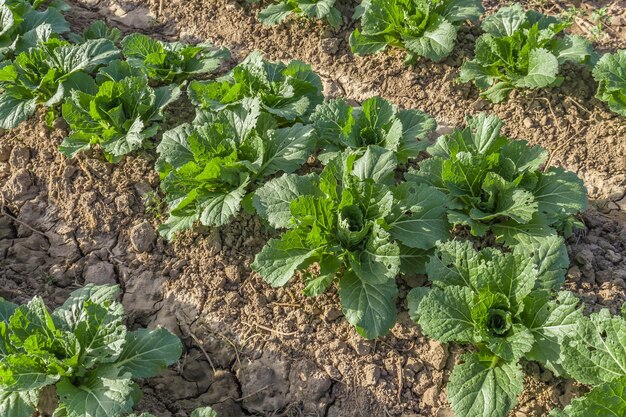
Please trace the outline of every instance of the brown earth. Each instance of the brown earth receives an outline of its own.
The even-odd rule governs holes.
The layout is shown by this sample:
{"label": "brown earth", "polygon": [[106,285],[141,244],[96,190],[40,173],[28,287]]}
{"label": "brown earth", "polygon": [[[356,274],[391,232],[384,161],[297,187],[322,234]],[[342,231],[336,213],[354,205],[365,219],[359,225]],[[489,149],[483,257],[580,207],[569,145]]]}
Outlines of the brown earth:
{"label": "brown earth", "polygon": [[[47,130],[41,115],[0,137],[0,296],[22,303],[37,293],[53,304],[60,304],[71,290],[88,282],[121,284],[131,327],[164,325],[184,338],[187,352],[180,363],[162,376],[144,383],[145,398],[139,407],[162,417],[185,417],[195,406],[212,405],[222,416],[452,416],[446,402],[445,381],[461,349],[426,340],[408,318],[403,297],[410,288],[424,283],[425,277],[402,277],[398,323],[387,336],[376,341],[363,341],[344,320],[335,293],[308,300],[302,295],[299,282],[285,289],[270,289],[248,266],[270,233],[254,216],[241,216],[231,225],[220,230],[196,229],[170,245],[156,237],[155,229],[161,219],[155,198],[159,177],[153,172],[154,154],[149,152],[127,158],[117,165],[106,164],[98,154],[84,155],[70,162],[56,151],[64,132]],[[378,93],[404,107],[419,107],[435,115],[442,125],[460,125],[465,114],[480,110],[494,111],[507,122],[507,134],[541,144],[551,151],[551,163],[576,171],[585,181],[597,206],[583,217],[588,229],[568,241],[571,260],[567,287],[579,294],[590,310],[606,307],[616,314],[626,298],[626,204],[624,197],[626,178],[626,123],[592,97],[595,86],[587,71],[570,67],[567,82],[559,89],[537,92],[494,106],[478,99],[475,88],[453,83],[463,58],[470,56],[477,28],[463,31],[455,57],[437,65],[426,61],[406,69],[398,52],[363,58],[352,57],[346,48],[349,25],[337,33],[319,24],[292,20],[277,28],[267,29],[257,24],[252,14],[259,8],[224,2],[176,1],[164,2],[160,21],[152,20],[143,3],[157,16],[158,2],[119,3],[85,0],[67,16],[78,30],[100,15],[125,30],[141,30],[171,39],[208,40],[231,47],[237,60],[255,48],[274,59],[301,59],[310,63],[325,79],[327,93],[358,101]],[[544,416],[551,407],[565,405],[581,389],[529,363],[526,388],[515,416]],[[622,26],[615,24],[615,34],[600,42],[605,49],[623,45]],[[343,7],[346,16],[352,8]]]}

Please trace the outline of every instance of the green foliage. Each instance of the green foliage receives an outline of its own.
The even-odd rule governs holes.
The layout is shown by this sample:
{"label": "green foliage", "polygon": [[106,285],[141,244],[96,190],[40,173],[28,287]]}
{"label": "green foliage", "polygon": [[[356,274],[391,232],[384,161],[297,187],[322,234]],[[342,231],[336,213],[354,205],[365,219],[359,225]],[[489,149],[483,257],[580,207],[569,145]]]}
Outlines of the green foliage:
{"label": "green foliage", "polygon": [[594,388],[586,395],[580,398],[576,398],[562,411],[558,410],[551,412],[550,417],[593,417],[622,416],[626,415],[626,375],[608,382],[601,384]]}
{"label": "green foliage", "polygon": [[47,41],[53,33],[60,34],[70,31],[69,25],[63,16],[60,10],[54,7],[49,7],[44,10],[37,10],[40,4],[24,0],[1,0],[0,5],[0,59],[14,56],[26,51],[41,42]]}
{"label": "green foliage", "polygon": [[[180,89],[173,85],[153,89],[148,84],[148,78],[142,76],[126,76],[118,80],[107,80],[100,84],[95,94],[74,90],[64,103],[62,109],[63,116],[71,128],[71,134],[62,141],[60,152],[71,158],[95,144],[100,145],[107,159],[112,162],[118,162],[125,155],[146,146],[146,141],[156,135],[159,129],[158,121],[163,120],[163,109],[180,96]],[[110,77],[112,67],[109,67],[102,73]],[[113,66],[124,67],[124,63],[116,60]],[[130,67],[125,72],[130,73]]]}
{"label": "green foliage", "polygon": [[170,240],[176,232],[190,228],[198,219],[203,225],[218,226],[226,224],[237,214],[248,191],[253,191],[260,179],[279,172],[293,172],[304,163],[314,149],[313,128],[299,124],[279,129],[273,117],[261,111],[261,104],[258,98],[246,98],[236,106],[232,106],[219,112],[207,114],[203,124],[194,125],[186,124],[166,132],[157,150],[159,154],[157,164],[171,217],[161,226],[161,234]]}
{"label": "green foliage", "polygon": [[619,416],[626,415],[626,320],[620,316],[611,316],[608,310],[602,310],[581,320],[575,332],[571,332],[565,337],[563,345],[563,366],[569,375],[579,381],[594,387],[587,395],[573,400],[571,404],[563,410],[556,410],[550,415],[556,417],[570,417]]}
{"label": "green foliage", "polygon": [[[446,199],[443,194],[427,186],[416,187],[405,184],[396,187],[390,186],[396,163],[390,163],[389,151],[372,145],[358,161],[354,153],[345,153],[329,163],[319,175],[312,174],[307,176],[285,175],[267,183],[255,193],[254,204],[258,213],[274,227],[289,229],[278,239],[272,239],[256,257],[251,267],[273,286],[284,286],[298,270],[303,274],[305,281],[304,293],[309,296],[316,296],[324,292],[334,283],[338,283],[341,302],[346,318],[364,338],[373,338],[383,335],[395,324],[396,316],[395,299],[397,295],[396,276],[403,268],[414,272],[437,240],[448,238],[448,225],[444,218]],[[309,268],[314,264],[318,265],[315,273]]]}
{"label": "green foliage", "polygon": [[432,117],[418,110],[403,110],[399,111],[389,102],[379,97],[373,97],[364,101],[361,107],[355,108],[348,105],[344,99],[337,99],[328,101],[317,107],[312,119],[318,138],[318,145],[323,148],[323,152],[317,157],[324,162],[328,162],[346,149],[352,149],[362,153],[371,145],[376,145],[393,152],[400,163],[405,164],[409,158],[414,158],[427,147],[427,135],[435,131],[436,123]]}
{"label": "green foliage", "polygon": [[6,62],[0,65],[0,127],[7,129],[14,128],[34,113],[38,104],[51,108],[69,95],[72,89],[89,92],[96,90],[95,82],[89,74],[93,70],[117,57],[119,53],[110,40],[91,40],[79,45],[72,45],[65,41],[53,38],[17,56],[14,62]]}
{"label": "green foliage", "polygon": [[425,57],[434,61],[439,61],[445,58],[453,51],[457,36],[457,28],[464,20],[477,20],[483,12],[482,2],[478,0],[366,0],[361,3],[356,15],[361,15],[361,30],[356,29],[351,35],[349,41],[353,53],[361,56],[381,52],[389,46],[393,46],[406,49],[407,53],[406,62],[410,63],[415,61],[417,57]]}
{"label": "green foliage", "polygon": [[343,17],[340,11],[334,7],[336,0],[278,0],[266,7],[259,12],[258,17],[259,21],[265,25],[275,25],[280,23],[287,17],[292,14],[299,16],[303,16],[312,19],[326,19],[329,24],[335,28],[339,28],[343,22]]}
{"label": "green foliage", "polygon": [[[474,345],[477,351],[463,355],[462,362],[453,369],[448,387],[448,396],[456,415],[468,417],[489,415],[506,417],[516,403],[516,399],[523,389],[523,375],[519,359],[535,360],[558,374],[562,374],[564,339],[569,334],[575,333],[582,314],[577,298],[569,292],[559,292],[556,298],[552,295],[562,284],[568,263],[567,253],[561,238],[554,235],[526,245],[518,245],[509,254],[490,247],[477,252],[470,242],[451,241],[438,244],[436,252],[426,266],[426,272],[432,284],[431,288],[416,288],[409,293],[409,313],[426,335],[440,341]],[[548,254],[538,259],[533,256],[539,253]]]}
{"label": "green foliage", "polygon": [[122,52],[131,66],[141,69],[149,78],[166,83],[175,82],[179,83],[194,75],[211,73],[217,69],[225,59],[230,58],[230,52],[225,48],[216,48],[212,45],[208,44],[189,45],[179,42],[165,43],[139,33],[135,33],[125,37],[122,41]]}
{"label": "green foliage", "polygon": [[557,86],[562,83],[563,77],[559,75],[561,65],[567,61],[582,63],[588,62],[592,54],[591,44],[583,37],[570,35],[558,36],[571,22],[562,22],[554,17],[546,16],[534,11],[524,11],[520,3],[500,8],[495,14],[483,19],[482,28],[486,32],[477,39],[475,50],[475,59],[464,63],[461,69],[460,78],[462,82],[474,81],[484,97],[493,102],[505,101],[513,89],[532,89]]}
{"label": "green foliage", "polygon": [[597,385],[612,381],[626,375],[626,320],[619,316],[611,316],[608,310],[603,309],[599,312],[592,314],[581,321],[577,333],[566,338],[564,365],[569,375],[584,384]]}
{"label": "green foliage", "polygon": [[291,61],[288,65],[281,62],[271,63],[264,60],[259,52],[253,52],[227,75],[216,80],[201,82],[195,81],[190,84],[188,91],[189,96],[193,104],[198,108],[197,120],[202,121],[207,113],[216,112],[239,104],[243,99],[255,97],[260,100],[262,112],[270,114],[277,118],[281,126],[296,123],[307,123],[316,106],[323,101],[321,78],[312,71],[310,66],[298,61]]}
{"label": "green foliage", "polygon": [[88,40],[107,39],[116,44],[122,39],[122,33],[119,29],[108,27],[104,21],[97,20],[93,22],[83,33],[83,35],[72,33],[68,36],[70,40],[75,43],[82,43]]}
{"label": "green foliage", "polygon": [[626,50],[620,50],[614,53],[609,53],[602,56],[593,70],[593,77],[598,83],[596,98],[607,103],[609,107],[612,111],[621,115],[626,116]]}
{"label": "green foliage", "polygon": [[495,115],[481,114],[468,118],[468,127],[439,138],[434,146],[427,149],[433,157],[423,161],[418,170],[411,170],[404,176],[409,182],[431,184],[453,199],[448,216],[450,223],[469,227],[472,235],[482,237],[492,235],[500,242],[509,245],[524,243],[529,239],[555,235],[558,229],[563,229],[567,234],[577,223],[572,216],[587,209],[587,195],[582,180],[573,173],[557,167],[542,169],[547,159],[548,153],[539,146],[530,147],[525,141],[513,141],[500,134],[502,123]]}
{"label": "green foliage", "polygon": [[119,294],[119,287],[87,285],[71,294],[68,300],[52,313],[48,311],[41,298],[37,296],[26,305],[18,306],[0,299],[0,410],[3,415],[14,417],[31,417],[37,408],[39,393],[45,387],[53,385],[59,398],[59,405],[54,415],[66,417],[98,417],[102,416],[121,417],[129,413],[141,397],[141,391],[132,378],[149,378],[157,375],[168,366],[177,361],[182,351],[182,344],[178,338],[164,329],[128,331],[124,324],[124,313],[122,305],[116,300]]}

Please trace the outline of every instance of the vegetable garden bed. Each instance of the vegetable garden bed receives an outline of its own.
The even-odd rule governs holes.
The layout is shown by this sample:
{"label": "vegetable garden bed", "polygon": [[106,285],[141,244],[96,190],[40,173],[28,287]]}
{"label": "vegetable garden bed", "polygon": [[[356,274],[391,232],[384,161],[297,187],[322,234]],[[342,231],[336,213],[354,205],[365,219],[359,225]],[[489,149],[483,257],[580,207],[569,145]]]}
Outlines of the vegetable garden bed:
{"label": "vegetable garden bed", "polygon": [[[61,306],[72,292],[86,284],[120,285],[129,329],[164,326],[184,341],[182,360],[157,377],[140,382],[144,397],[135,409],[163,417],[186,416],[200,406],[211,406],[219,416],[452,416],[446,386],[466,347],[432,340],[435,331],[422,321],[418,327],[410,318],[407,293],[428,283],[426,275],[406,273],[397,277],[397,322],[387,329],[356,327],[363,336],[381,336],[370,341],[360,336],[348,321],[356,322],[341,310],[346,294],[331,287],[325,293],[293,278],[285,288],[271,288],[258,273],[276,278],[273,266],[253,261],[269,240],[282,237],[264,220],[280,187],[266,186],[253,203],[264,217],[237,209],[220,227],[202,226],[186,227],[170,242],[157,235],[169,216],[159,191],[163,176],[181,171],[174,161],[177,125],[194,121],[194,108],[174,90],[167,91],[171,104],[164,111],[166,131],[161,147],[119,156],[117,147],[106,148],[107,156],[67,141],[69,131],[81,130],[80,124],[63,125],[57,117],[55,130],[46,126],[47,112],[40,107],[30,119],[0,136],[0,297],[22,304],[39,294],[51,308]],[[346,109],[379,94],[399,109],[419,109],[434,117],[439,126],[435,134],[424,119],[424,145],[413,154],[401,146],[393,150],[413,158],[438,136],[466,126],[465,116],[485,112],[503,120],[502,135],[545,147],[547,165],[571,170],[584,181],[592,206],[578,218],[585,225],[566,239],[569,260],[564,287],[581,299],[585,315],[605,309],[620,316],[626,293],[626,122],[595,97],[596,84],[589,69],[567,62],[562,69],[563,84],[555,88],[513,92],[509,99],[496,105],[479,96],[480,89],[457,81],[462,63],[472,58],[480,24],[460,26],[454,51],[440,62],[421,59],[407,67],[400,49],[356,58],[350,51],[350,34],[359,25],[347,18],[339,30],[320,22],[289,18],[279,26],[265,27],[254,16],[263,7],[227,1],[145,1],[129,2],[76,0],[65,16],[74,32],[80,33],[98,18],[121,30],[123,35],[139,32],[163,41],[207,42],[230,49],[232,57],[216,70],[220,75],[241,62],[251,51],[261,51],[265,59],[307,62],[321,78],[325,99],[343,98]],[[587,386],[559,376],[535,362],[521,360],[523,391],[511,415],[544,416],[586,393],[594,382],[582,377]],[[249,168],[248,181],[278,181],[281,171],[324,176],[325,154],[341,151],[331,143],[322,154],[280,170],[271,170],[273,158],[262,162],[263,169]],[[265,143],[279,138],[302,138],[309,134],[300,123],[306,112],[290,118],[282,112],[276,125],[255,125]],[[606,53],[625,47],[625,26],[616,18],[595,45]],[[542,11],[556,13],[569,6],[568,2],[546,2]],[[215,102],[202,101],[201,87],[192,85],[197,106],[215,106]],[[339,1],[336,6],[344,16],[351,16],[355,5]],[[396,179],[421,165],[413,160],[394,174]],[[585,35],[588,27],[581,18],[570,31]],[[73,98],[73,112],[89,111],[82,101]],[[153,124],[161,119],[160,108],[148,108]],[[484,1],[486,13],[497,11],[498,2]],[[182,74],[158,73],[168,84]],[[205,135],[187,126],[184,135]],[[283,227],[278,212],[269,222]],[[120,85],[120,97],[133,87]],[[311,118],[323,125],[323,112]],[[106,92],[94,90],[90,97],[104,96]],[[306,277],[308,264],[295,277]],[[537,7],[531,2],[521,2],[525,8]],[[308,298],[302,292],[324,293]],[[381,184],[390,178],[376,177]]]}

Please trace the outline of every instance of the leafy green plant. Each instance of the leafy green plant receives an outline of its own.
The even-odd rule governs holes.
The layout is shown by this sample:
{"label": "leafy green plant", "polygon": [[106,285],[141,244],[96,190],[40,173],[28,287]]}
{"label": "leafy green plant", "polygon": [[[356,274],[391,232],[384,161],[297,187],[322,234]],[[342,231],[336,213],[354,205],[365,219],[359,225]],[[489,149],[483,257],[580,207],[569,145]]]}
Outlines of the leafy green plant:
{"label": "leafy green plant", "polygon": [[626,415],[626,375],[608,382],[601,384],[592,389],[589,393],[582,397],[574,399],[564,410],[553,410],[549,417],[592,417],[621,416]]}
{"label": "leafy green plant", "polygon": [[227,75],[218,79],[204,82],[193,81],[188,88],[188,93],[192,102],[198,109],[197,119],[201,121],[206,113],[215,112],[233,106],[237,106],[244,98],[255,97],[260,98],[261,110],[274,116],[281,126],[297,123],[307,123],[316,106],[323,102],[322,85],[319,76],[312,71],[310,66],[298,61],[291,61],[288,65],[281,62],[272,63],[264,60],[259,52],[253,52]]}
{"label": "leafy green plant", "polygon": [[533,89],[557,86],[562,83],[563,77],[559,75],[562,64],[568,61],[579,63],[586,63],[593,54],[591,43],[579,36],[571,35],[558,36],[564,29],[571,25],[570,21],[563,22],[552,16],[546,16],[534,11],[525,11],[519,3],[500,9],[493,15],[487,17],[483,20],[482,28],[485,33],[478,38],[475,49],[475,59],[466,62],[461,66],[460,81],[465,82],[473,81],[481,91],[481,96],[496,103],[506,100],[513,89]]}
{"label": "leafy green plant", "polygon": [[119,52],[110,40],[92,40],[79,45],[72,45],[65,41],[57,39],[52,39],[18,55],[14,62],[0,63],[0,127],[7,129],[14,128],[34,113],[39,104],[49,108],[49,119],[55,115],[53,106],[57,105],[63,98],[69,96],[70,90],[91,91],[96,89],[95,82],[89,74],[99,66],[107,63],[118,56]]}
{"label": "leafy green plant", "polygon": [[70,31],[69,25],[63,16],[60,10],[54,7],[49,7],[44,10],[37,10],[41,3],[22,0],[1,0],[0,5],[0,59],[12,57],[26,51],[41,42],[47,41],[53,33],[60,34]]}
{"label": "leafy green plant", "polygon": [[570,376],[583,383],[594,387],[588,394],[575,400],[562,411],[555,411],[551,416],[587,417],[600,416],[620,416],[626,414],[626,320],[619,316],[611,316],[608,310],[604,309],[581,320],[575,332],[566,335],[562,346],[563,354],[563,366]]}
{"label": "leafy green plant", "polygon": [[406,50],[406,63],[414,62],[418,56],[425,57],[434,61],[439,61],[445,58],[453,51],[457,36],[457,28],[464,20],[475,20],[479,18],[483,11],[481,0],[364,0],[356,14],[361,16],[361,30],[357,29],[351,34],[349,42],[353,53],[361,56],[380,52],[391,46],[402,48]]}
{"label": "leafy green plant", "polygon": [[338,284],[338,290],[345,317],[364,338],[373,338],[383,335],[396,323],[395,299],[397,294],[396,277],[400,271],[413,273],[421,269],[428,250],[434,247],[436,241],[448,238],[449,227],[444,217],[447,202],[446,196],[428,186],[414,186],[409,184],[391,185],[396,164],[393,153],[372,145],[358,160],[355,153],[346,152],[329,163],[319,175],[284,175],[267,183],[255,193],[254,204],[258,213],[274,227],[288,229],[279,239],[271,239],[255,259],[252,268],[274,287],[284,286],[298,270],[305,279],[304,293],[309,296],[321,295],[334,283]]}
{"label": "leafy green plant", "polygon": [[436,122],[432,117],[418,110],[405,110],[397,111],[392,104],[380,97],[373,97],[364,101],[361,107],[356,108],[349,106],[344,99],[337,99],[328,101],[317,107],[312,119],[318,138],[318,145],[323,148],[323,152],[319,155],[319,159],[326,162],[333,158],[346,149],[357,150],[364,153],[369,145],[376,145],[395,153],[399,163],[405,164],[409,158],[413,158],[426,148],[428,142],[424,139],[436,129]]}
{"label": "leafy green plant", "polygon": [[580,223],[572,216],[587,209],[587,196],[583,181],[573,173],[558,167],[543,168],[549,154],[539,146],[530,147],[525,141],[513,141],[501,134],[502,122],[494,115],[479,114],[475,117],[468,117],[468,127],[441,137],[428,150],[432,157],[421,162],[419,170],[410,170],[404,175],[408,182],[431,184],[453,199],[447,216],[451,224],[468,227],[473,236],[484,237],[494,236],[496,241],[509,245],[515,245],[528,239],[553,235],[559,230],[568,234]]}
{"label": "leafy green plant", "polygon": [[143,76],[127,76],[119,80],[107,80],[102,83],[95,94],[74,90],[62,105],[62,113],[71,130],[70,135],[63,140],[59,150],[66,156],[72,157],[96,144],[100,145],[106,158],[111,162],[118,162],[127,154],[146,146],[146,141],[157,134],[160,126],[157,122],[163,120],[163,109],[180,96],[180,90],[175,84],[154,89],[148,85],[148,79]]}
{"label": "leafy green plant", "polygon": [[558,374],[562,374],[562,362],[565,336],[576,331],[582,312],[578,307],[578,299],[570,292],[561,292],[555,297],[552,292],[561,288],[569,262],[562,238],[554,236],[517,246],[509,254],[490,247],[477,251],[469,241],[452,241],[438,244],[436,254],[431,257],[426,267],[427,274],[432,284],[432,288],[418,287],[409,292],[409,306],[411,318],[419,324],[424,334],[445,343],[451,342],[472,345],[475,349],[461,356],[461,363],[454,367],[447,386],[449,401],[456,415],[466,417],[482,416],[505,417],[515,405],[517,397],[523,391],[523,374],[520,359],[537,361]]}
{"label": "leafy green plant", "polygon": [[70,40],[75,43],[82,43],[88,40],[107,39],[116,44],[122,39],[122,32],[118,29],[107,26],[104,21],[98,20],[89,25],[85,30],[81,36],[75,33],[71,33],[69,36]]}
{"label": "leafy green plant", "polygon": [[175,82],[179,83],[195,75],[212,73],[218,68],[224,60],[230,58],[230,52],[225,48],[217,48],[209,44],[190,45],[179,42],[166,43],[138,33],[134,33],[125,37],[122,41],[122,51],[130,65],[144,71],[149,78],[168,83]]}
{"label": "leafy green plant", "polygon": [[[335,6],[335,0],[278,0],[266,7],[259,12],[258,17],[259,21],[265,25],[275,25],[280,23],[287,17],[292,14],[299,16],[304,16],[311,19],[326,19],[329,24],[335,28],[339,28],[344,20],[341,13]],[[253,1],[258,2],[258,0]]]}
{"label": "leafy green plant", "polygon": [[244,201],[252,197],[247,192],[254,192],[258,180],[279,172],[293,172],[303,164],[314,149],[313,127],[299,124],[279,129],[273,117],[260,111],[261,106],[259,99],[244,99],[238,106],[207,115],[205,123],[201,125],[185,124],[164,133],[163,138],[157,149],[159,156],[157,167],[162,180],[161,184],[170,213],[168,220],[161,226],[160,233],[170,240],[177,232],[190,228],[197,221],[209,226],[220,226],[229,222],[239,212]]}
{"label": "leafy green plant", "polygon": [[[117,299],[120,289],[116,286],[100,286],[88,285],[71,294],[67,301],[53,312],[49,312],[40,297],[35,297],[26,305],[18,306],[0,298],[0,415],[15,417],[31,417],[40,405],[51,401],[37,401],[45,396],[58,400],[58,407],[53,415],[61,417],[93,417],[102,416],[121,417],[129,413],[141,397],[141,391],[132,378],[151,378],[178,360],[182,351],[182,344],[178,338],[165,329],[127,331],[124,321],[124,309]],[[44,416],[55,410],[41,410]]]}
{"label": "leafy green plant", "polygon": [[595,25],[592,27],[591,32],[592,37],[595,41],[601,38],[605,35],[604,26],[607,20],[608,16],[608,10],[606,7],[602,7],[593,10],[591,14],[591,19]]}
{"label": "leafy green plant", "polygon": [[609,53],[602,56],[596,65],[593,70],[593,77],[598,83],[598,88],[596,94],[596,98],[607,103],[609,107],[612,111],[621,115],[626,116],[626,50],[620,50],[614,53]]}

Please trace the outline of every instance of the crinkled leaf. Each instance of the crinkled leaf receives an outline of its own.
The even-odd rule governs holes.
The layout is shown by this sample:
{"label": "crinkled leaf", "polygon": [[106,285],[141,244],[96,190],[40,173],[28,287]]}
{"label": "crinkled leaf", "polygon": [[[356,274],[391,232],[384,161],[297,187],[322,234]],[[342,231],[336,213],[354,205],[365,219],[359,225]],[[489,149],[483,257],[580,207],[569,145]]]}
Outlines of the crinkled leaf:
{"label": "crinkled leaf", "polygon": [[626,375],[607,383],[604,383],[594,388],[587,394],[583,397],[574,399],[570,405],[565,409],[563,415],[567,417],[618,417],[626,415]]}
{"label": "crinkled leaf", "polygon": [[75,385],[65,378],[56,385],[60,401],[59,407],[64,410],[67,417],[107,417],[111,415],[123,415],[131,412],[134,404],[132,395],[136,388],[129,375],[118,377],[114,368],[100,368],[81,379],[82,383]]}
{"label": "crinkled leaf", "polygon": [[365,338],[370,339],[376,338],[388,332],[395,323],[397,315],[395,301],[398,291],[395,279],[388,279],[382,282],[369,282],[360,278],[353,272],[347,271],[340,281],[339,295],[344,313],[348,322],[355,326],[359,334]]}
{"label": "crinkled leaf", "polygon": [[311,248],[302,238],[297,231],[289,231],[284,234],[280,240],[275,239],[271,239],[268,243],[256,256],[251,268],[259,273],[267,283],[275,287],[284,286],[298,269],[302,268],[306,261],[317,253],[318,248]]}
{"label": "crinkled leaf", "polygon": [[123,372],[127,372],[135,378],[147,378],[156,376],[166,368],[176,362],[180,357],[182,353],[182,344],[179,338],[164,328],[160,327],[154,330],[144,329],[140,329],[127,333],[126,338],[126,343],[123,351],[115,365],[120,368]]}
{"label": "crinkled leaf", "polygon": [[437,241],[446,240],[449,236],[449,226],[445,214],[448,208],[449,200],[445,194],[425,184],[415,185],[408,183],[402,183],[393,190],[397,203],[393,208],[391,215],[387,217],[387,222],[390,228],[390,234],[405,245],[413,248],[426,249],[432,248]]}
{"label": "crinkled leaf", "polygon": [[470,288],[457,286],[448,286],[441,289],[432,289],[427,295],[423,297],[414,313],[419,319],[418,323],[426,335],[442,342],[456,341],[461,342],[474,342],[475,325],[471,311],[474,301],[474,295]]}
{"label": "crinkled leaf", "polygon": [[501,416],[507,416],[517,402],[517,398],[523,391],[523,374],[520,365],[497,361],[497,358],[483,357],[478,354],[473,354],[466,354],[462,356],[463,363],[454,367],[448,385],[448,398],[456,415],[468,417]]}
{"label": "crinkled leaf", "polygon": [[580,301],[571,293],[563,291],[559,293],[556,300],[551,300],[550,294],[545,291],[536,291],[524,300],[525,306],[520,318],[526,327],[532,332],[535,342],[531,351],[526,355],[527,359],[538,361],[558,374],[564,374],[561,366],[562,356],[561,351],[565,336],[576,334],[578,330],[578,324],[582,317],[582,311],[578,306]]}
{"label": "crinkled leaf", "polygon": [[604,309],[578,322],[578,331],[574,334],[568,334],[562,346],[563,354],[563,364],[568,374],[582,383],[591,384],[598,384],[611,381],[626,374],[626,320],[618,316],[611,316],[608,310]]}

